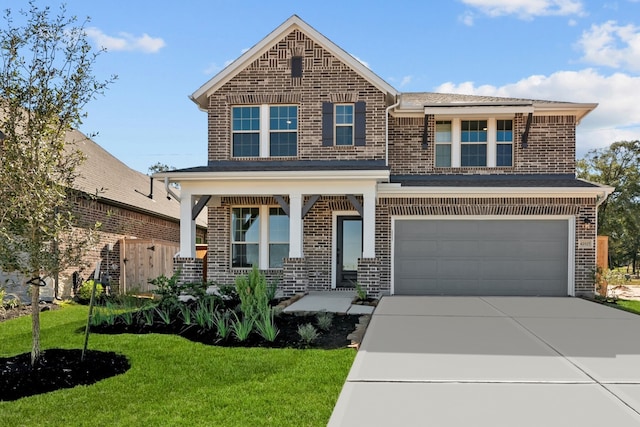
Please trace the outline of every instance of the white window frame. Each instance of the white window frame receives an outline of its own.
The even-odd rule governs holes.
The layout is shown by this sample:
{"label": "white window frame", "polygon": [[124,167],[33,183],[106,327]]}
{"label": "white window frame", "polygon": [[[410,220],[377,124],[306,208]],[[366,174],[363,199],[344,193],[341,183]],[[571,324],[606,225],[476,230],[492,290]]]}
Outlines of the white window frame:
{"label": "white window frame", "polygon": [[[436,116],[435,121],[451,121],[452,127],[451,156],[451,168],[496,168],[497,158],[497,120],[511,120],[515,125],[515,120],[514,116],[495,116],[489,117],[485,116],[451,117]],[[487,142],[469,143],[467,144],[487,144],[487,162],[486,166],[461,166],[461,149],[462,145],[461,136],[461,124],[463,120],[487,120]],[[515,132],[511,142],[512,146],[512,166],[498,166],[501,168],[508,168],[513,167],[514,144]],[[435,164],[435,142],[434,144],[434,166]],[[508,142],[498,142],[505,145]]]}
{"label": "white window frame", "polygon": [[[258,135],[259,133],[259,158],[270,158],[270,135],[271,131],[270,126],[270,107],[274,106],[296,106],[298,114],[296,132],[296,153],[299,148],[299,105],[295,104],[251,104],[247,105],[231,105],[231,112],[233,108],[252,107],[259,107],[260,121]],[[255,131],[233,131],[233,123],[231,123],[231,142],[230,146],[231,154],[231,158],[239,158],[233,155],[233,135],[236,133],[255,133]],[[291,132],[291,130],[274,130],[273,132]],[[231,121],[233,120],[233,116],[231,113]],[[275,156],[279,158],[283,156]],[[240,158],[245,156],[239,156]]]}
{"label": "white window frame", "polygon": [[[269,224],[270,208],[280,208],[280,205],[232,205],[231,209],[229,233],[230,239],[229,265],[232,270],[247,270],[252,268],[250,267],[233,267],[231,256],[233,252],[232,247],[234,245],[232,215],[233,209],[240,208],[259,208],[259,223],[260,231],[258,243],[259,254],[258,258],[259,262],[258,268],[261,270],[281,270],[281,268],[271,268],[269,265],[269,246],[271,242],[269,234]],[[275,242],[274,243],[282,244],[286,242]],[[290,239],[288,243],[290,246]]]}
{"label": "white window frame", "polygon": [[[334,131],[334,146],[339,147],[351,147],[355,146],[355,123],[356,117],[355,108],[355,104],[351,103],[336,103],[333,105]],[[352,119],[350,124],[337,124],[337,106],[350,106],[352,110],[351,115]],[[338,134],[337,130],[342,127],[351,127],[351,144],[343,144],[339,145],[337,144]]]}

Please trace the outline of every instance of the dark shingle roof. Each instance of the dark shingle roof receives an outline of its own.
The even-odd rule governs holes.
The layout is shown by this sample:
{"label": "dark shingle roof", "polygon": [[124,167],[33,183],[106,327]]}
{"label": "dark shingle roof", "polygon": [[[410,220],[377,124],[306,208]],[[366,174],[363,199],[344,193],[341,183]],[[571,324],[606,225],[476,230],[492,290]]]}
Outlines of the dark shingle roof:
{"label": "dark shingle roof", "polygon": [[524,174],[503,174],[501,175],[393,175],[389,178],[391,183],[399,183],[403,186],[428,187],[568,187],[597,188],[598,185],[579,179],[571,174],[542,174],[538,175]]}
{"label": "dark shingle roof", "polygon": [[208,166],[195,167],[178,170],[174,172],[239,172],[262,171],[304,171],[319,170],[323,171],[360,170],[388,170],[384,160],[285,160],[281,161],[210,161]]}

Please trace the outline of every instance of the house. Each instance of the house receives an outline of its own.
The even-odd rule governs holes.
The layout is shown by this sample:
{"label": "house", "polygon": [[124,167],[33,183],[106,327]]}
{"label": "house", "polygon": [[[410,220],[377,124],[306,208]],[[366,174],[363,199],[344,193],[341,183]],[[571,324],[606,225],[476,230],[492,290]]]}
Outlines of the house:
{"label": "house", "polygon": [[[80,150],[87,159],[79,166],[70,197],[74,197],[74,214],[80,228],[93,226],[97,222],[101,223],[98,233],[98,241],[85,256],[85,265],[72,267],[62,272],[58,279],[58,289],[56,293],[53,277],[45,279],[48,285],[40,291],[43,299],[51,299],[55,296],[66,297],[72,294],[74,272],[76,277],[86,279],[94,275],[96,266],[100,260],[99,276],[107,272],[112,286],[124,290],[126,270],[138,269],[139,265],[127,265],[127,259],[122,253],[125,242],[146,241],[153,239],[157,246],[166,245],[177,248],[180,237],[180,205],[176,199],[180,191],[172,188],[173,196],[167,190],[163,183],[150,181],[150,177],[130,168],[79,131],[73,130],[66,134],[67,147]],[[23,280],[14,273],[0,272],[0,283],[6,286],[8,292],[14,293],[27,300],[26,289],[23,285]],[[206,234],[206,223],[201,219],[196,225],[198,240],[204,241]],[[128,290],[146,284],[146,283],[128,283]],[[173,266],[168,265],[166,274],[170,274]],[[145,248],[152,245],[144,244]]]}
{"label": "house", "polygon": [[359,284],[370,293],[445,295],[593,295],[597,207],[613,189],[575,178],[575,127],[597,104],[431,93],[401,93],[295,14],[192,94],[192,99],[208,116],[208,165],[154,175],[182,186],[179,264],[184,274],[196,274],[201,267],[194,257],[194,220],[199,206],[208,206],[208,278],[221,283],[233,283],[233,278],[255,264],[287,294],[317,290],[338,290]]}

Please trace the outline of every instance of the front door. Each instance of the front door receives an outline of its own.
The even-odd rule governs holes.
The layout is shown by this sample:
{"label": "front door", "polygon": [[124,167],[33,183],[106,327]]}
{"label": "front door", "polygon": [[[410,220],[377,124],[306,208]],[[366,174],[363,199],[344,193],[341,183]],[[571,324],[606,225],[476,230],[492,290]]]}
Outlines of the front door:
{"label": "front door", "polygon": [[357,280],[357,275],[358,259],[362,257],[362,218],[355,216],[341,216],[337,218],[337,237],[336,260],[337,264],[336,273],[336,287],[354,287]]}

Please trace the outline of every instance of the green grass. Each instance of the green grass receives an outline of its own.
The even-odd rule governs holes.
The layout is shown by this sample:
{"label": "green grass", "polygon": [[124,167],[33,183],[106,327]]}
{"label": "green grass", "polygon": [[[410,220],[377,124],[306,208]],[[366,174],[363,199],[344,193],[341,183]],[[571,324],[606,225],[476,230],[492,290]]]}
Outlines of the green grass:
{"label": "green grass", "polygon": [[[138,425],[173,426],[325,426],[356,354],[352,349],[326,351],[312,350],[246,348],[220,348],[191,342],[180,337],[156,334],[140,335],[107,335],[91,334],[89,349],[119,352],[127,356],[133,366],[125,374],[107,379],[89,386],[82,386],[25,398],[12,402],[0,402],[0,418],[2,426],[95,426],[99,425],[122,426]],[[86,323],[87,307],[71,305],[59,310],[41,313],[41,348],[82,348],[83,335],[79,330]],[[30,351],[30,316],[0,323],[0,356],[5,357]]]}
{"label": "green grass", "polygon": [[636,300],[624,300],[618,299],[615,304],[607,304],[613,307],[621,308],[627,311],[634,312],[632,313],[640,314],[640,301]]}

